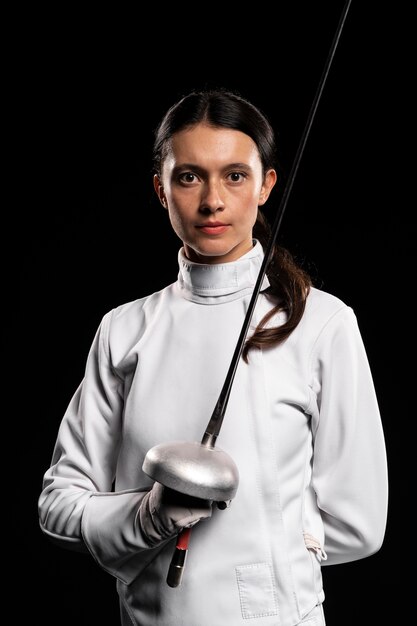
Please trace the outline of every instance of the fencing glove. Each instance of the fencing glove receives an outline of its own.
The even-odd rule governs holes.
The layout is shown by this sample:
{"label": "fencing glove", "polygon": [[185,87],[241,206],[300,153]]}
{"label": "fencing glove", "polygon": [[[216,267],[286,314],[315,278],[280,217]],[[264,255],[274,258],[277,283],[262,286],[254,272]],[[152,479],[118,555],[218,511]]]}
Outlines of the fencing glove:
{"label": "fencing glove", "polygon": [[212,511],[212,501],[189,496],[176,491],[155,482],[152,488],[144,497],[139,507],[138,520],[143,536],[149,547],[155,547],[180,532],[183,528],[192,526],[201,520],[211,517]]}

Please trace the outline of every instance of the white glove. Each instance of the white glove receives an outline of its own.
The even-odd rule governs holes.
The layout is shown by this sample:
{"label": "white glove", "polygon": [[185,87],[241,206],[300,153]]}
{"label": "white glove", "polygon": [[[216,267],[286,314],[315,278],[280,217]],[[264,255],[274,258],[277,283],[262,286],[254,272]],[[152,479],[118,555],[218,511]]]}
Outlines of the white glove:
{"label": "white glove", "polygon": [[211,517],[212,511],[212,501],[189,496],[176,491],[155,482],[152,488],[144,497],[139,507],[138,520],[143,536],[150,547],[155,547],[180,532],[183,528],[193,526],[201,520]]}

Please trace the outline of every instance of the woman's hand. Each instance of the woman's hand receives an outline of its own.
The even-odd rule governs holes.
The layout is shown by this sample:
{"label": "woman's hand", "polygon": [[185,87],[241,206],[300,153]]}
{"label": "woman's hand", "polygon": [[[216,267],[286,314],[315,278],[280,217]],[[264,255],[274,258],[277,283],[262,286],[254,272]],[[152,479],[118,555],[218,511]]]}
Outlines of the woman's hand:
{"label": "woman's hand", "polygon": [[140,505],[138,515],[138,522],[143,535],[150,548],[154,547],[166,540],[176,535],[184,528],[193,526],[201,520],[211,517],[212,511],[212,501],[189,496],[176,491],[155,482],[151,490],[145,496]]}

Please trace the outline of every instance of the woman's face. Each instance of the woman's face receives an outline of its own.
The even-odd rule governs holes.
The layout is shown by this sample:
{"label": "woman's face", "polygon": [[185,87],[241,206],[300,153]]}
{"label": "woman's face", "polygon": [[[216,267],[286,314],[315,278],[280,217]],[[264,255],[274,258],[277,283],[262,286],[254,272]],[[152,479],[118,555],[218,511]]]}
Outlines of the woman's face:
{"label": "woman's face", "polygon": [[167,208],[173,229],[183,243],[186,256],[192,261],[209,264],[233,261],[252,249],[252,230],[256,220],[258,207],[265,203],[276,181],[276,172],[272,169],[263,174],[260,156],[255,142],[247,135],[240,131],[213,127],[202,123],[178,132],[172,137],[167,155],[163,162],[161,177],[154,176],[154,187],[163,206]]}

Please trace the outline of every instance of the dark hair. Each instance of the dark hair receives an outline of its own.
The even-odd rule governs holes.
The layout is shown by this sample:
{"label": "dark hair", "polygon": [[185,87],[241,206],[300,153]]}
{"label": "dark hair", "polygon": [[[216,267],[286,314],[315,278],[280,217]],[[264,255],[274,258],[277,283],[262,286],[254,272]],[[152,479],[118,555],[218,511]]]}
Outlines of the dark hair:
{"label": "dark hair", "polygon": [[276,148],[274,132],[270,124],[266,118],[256,107],[236,93],[220,90],[211,90],[200,92],[192,92],[183,98],[169,109],[156,130],[153,154],[154,171],[160,176],[161,164],[166,156],[169,145],[169,141],[174,133],[203,122],[215,127],[238,130],[250,136],[258,147],[264,173],[269,169],[276,167]]}
{"label": "dark hair", "polygon": [[[194,91],[183,97],[168,110],[156,130],[153,151],[153,159],[154,171],[160,176],[163,162],[169,149],[170,140],[175,133],[203,122],[215,127],[239,130],[252,138],[258,149],[264,173],[269,169],[276,167],[276,145],[274,131],[266,116],[254,105],[237,93],[220,89],[203,91]],[[271,285],[263,292],[270,296],[275,305],[259,323],[253,335],[247,339],[243,352],[243,358],[247,363],[249,350],[253,348],[266,348],[278,345],[286,339],[297,326],[303,315],[307,296],[313,283],[308,273],[297,264],[290,252],[281,246],[275,245],[266,273]],[[253,233],[254,237],[259,240],[264,250],[268,244],[272,229],[259,207]],[[266,324],[280,311],[284,311],[288,314],[285,323],[276,327],[265,328]]]}

